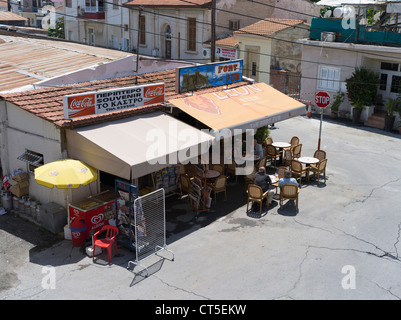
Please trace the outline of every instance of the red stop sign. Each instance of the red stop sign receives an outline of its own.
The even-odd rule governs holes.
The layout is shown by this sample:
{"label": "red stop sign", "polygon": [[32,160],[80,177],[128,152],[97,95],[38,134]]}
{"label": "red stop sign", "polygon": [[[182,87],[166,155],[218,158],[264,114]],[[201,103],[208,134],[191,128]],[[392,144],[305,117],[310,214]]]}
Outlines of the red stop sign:
{"label": "red stop sign", "polygon": [[325,92],[318,92],[315,96],[315,104],[319,107],[323,108],[327,107],[330,103],[330,95]]}

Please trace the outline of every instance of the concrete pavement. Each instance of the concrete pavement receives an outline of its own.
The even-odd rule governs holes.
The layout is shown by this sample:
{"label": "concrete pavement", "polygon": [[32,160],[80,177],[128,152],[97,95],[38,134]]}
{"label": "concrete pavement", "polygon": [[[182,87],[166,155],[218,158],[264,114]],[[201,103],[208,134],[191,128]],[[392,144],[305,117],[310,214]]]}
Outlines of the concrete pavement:
{"label": "concrete pavement", "polygon": [[[11,286],[0,288],[0,299],[164,299],[168,300],[227,299],[399,299],[401,295],[400,229],[401,225],[401,135],[364,127],[357,127],[327,120],[323,124],[321,149],[327,151],[327,183],[318,185],[314,182],[301,188],[298,214],[291,202],[281,210],[276,200],[271,209],[260,218],[246,213],[245,192],[234,198],[229,191],[227,203],[219,194],[216,220],[208,225],[194,219],[194,213],[187,209],[185,200],[175,205],[181,214],[174,218],[167,216],[168,248],[174,252],[174,261],[153,256],[142,263],[149,267],[150,275],[145,279],[137,266],[133,272],[126,269],[127,263],[133,257],[130,251],[120,248],[120,256],[113,258],[113,264],[108,265],[101,260],[96,264],[68,241],[64,240],[47,249],[19,253],[22,257],[17,265],[12,266],[13,281]],[[270,131],[274,141],[289,141],[294,134],[300,138],[303,156],[312,156],[317,147],[319,120],[297,117],[276,124],[276,129]],[[231,181],[227,189],[236,190],[240,187]],[[181,230],[176,229],[181,222],[187,226]],[[168,259],[172,256],[167,252],[160,252]],[[8,229],[7,237],[16,237]]]}

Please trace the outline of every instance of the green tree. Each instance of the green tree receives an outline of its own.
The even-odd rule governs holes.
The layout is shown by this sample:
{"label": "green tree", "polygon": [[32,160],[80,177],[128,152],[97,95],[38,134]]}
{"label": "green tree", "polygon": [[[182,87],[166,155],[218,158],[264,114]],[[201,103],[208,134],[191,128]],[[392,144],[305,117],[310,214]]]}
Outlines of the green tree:
{"label": "green tree", "polygon": [[50,36],[64,39],[65,38],[64,23],[64,17],[62,17],[57,20],[57,21],[54,28],[49,28],[48,31],[48,35]]}

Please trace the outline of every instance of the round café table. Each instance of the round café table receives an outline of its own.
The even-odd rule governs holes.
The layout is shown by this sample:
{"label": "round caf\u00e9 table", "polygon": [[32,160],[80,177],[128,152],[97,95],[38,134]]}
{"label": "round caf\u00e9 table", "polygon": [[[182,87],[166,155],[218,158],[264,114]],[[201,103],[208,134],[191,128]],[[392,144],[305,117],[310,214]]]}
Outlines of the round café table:
{"label": "round caf\u00e9 table", "polygon": [[318,158],[310,157],[301,157],[297,159],[300,162],[306,165],[307,173],[307,179],[309,183],[309,171],[308,167],[312,164],[315,164],[319,162],[320,160]]}
{"label": "round caf\u00e9 table", "polygon": [[296,159],[300,162],[306,165],[306,166],[310,166],[311,164],[315,164],[319,162],[319,159],[318,158],[310,157],[299,157],[301,158]]}
{"label": "round caf\u00e9 table", "polygon": [[279,164],[283,164],[283,154],[282,150],[285,148],[287,148],[291,147],[291,144],[286,142],[273,142],[272,144],[274,147],[279,149],[280,158],[279,162],[281,163]]}
{"label": "round caf\u00e9 table", "polygon": [[208,179],[214,179],[220,176],[220,172],[216,170],[208,170],[204,176],[205,177]]}
{"label": "round caf\u00e9 table", "polygon": [[275,147],[280,149],[281,151],[281,149],[291,147],[291,144],[286,142],[274,142],[271,144]]}

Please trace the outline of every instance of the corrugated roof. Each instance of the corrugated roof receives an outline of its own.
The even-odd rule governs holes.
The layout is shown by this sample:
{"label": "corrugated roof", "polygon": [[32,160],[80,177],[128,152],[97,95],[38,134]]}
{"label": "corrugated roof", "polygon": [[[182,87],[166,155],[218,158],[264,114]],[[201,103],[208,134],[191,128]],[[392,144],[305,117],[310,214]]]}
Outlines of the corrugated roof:
{"label": "corrugated roof", "polygon": [[129,53],[121,51],[95,47],[81,44],[64,41],[57,41],[45,39],[38,39],[9,36],[0,35],[0,91],[7,91],[46,79],[58,76],[102,63],[106,63],[126,57]]}
{"label": "corrugated roof", "polygon": [[191,7],[210,6],[212,2],[211,0],[134,0],[124,4],[124,6],[154,6],[161,7],[165,6],[168,7],[172,6],[177,7]]}
{"label": "corrugated roof", "polygon": [[[44,88],[40,89],[14,93],[0,93],[0,97],[39,117],[51,122],[61,127],[76,126],[82,126],[104,121],[130,116],[135,114],[152,110],[164,109],[164,105],[158,104],[149,106],[85,117],[68,120],[64,119],[63,104],[63,96],[67,95],[100,90],[107,90],[117,88],[153,83],[165,82],[165,101],[188,95],[184,94],[179,94],[175,93],[176,70],[168,70],[135,76],[93,81],[66,86]],[[210,92],[214,92],[219,89],[213,88],[209,88],[194,92],[194,94],[201,94]],[[250,83],[243,81],[235,84],[228,85],[228,89]]]}
{"label": "corrugated roof", "polygon": [[293,19],[284,19],[272,18],[268,18],[257,22],[253,24],[240,29],[234,32],[234,35],[251,33],[249,34],[255,35],[269,35],[274,33],[305,22],[303,20]]}
{"label": "corrugated roof", "polygon": [[17,14],[12,12],[6,11],[0,11],[0,21],[27,21],[28,19]]}

